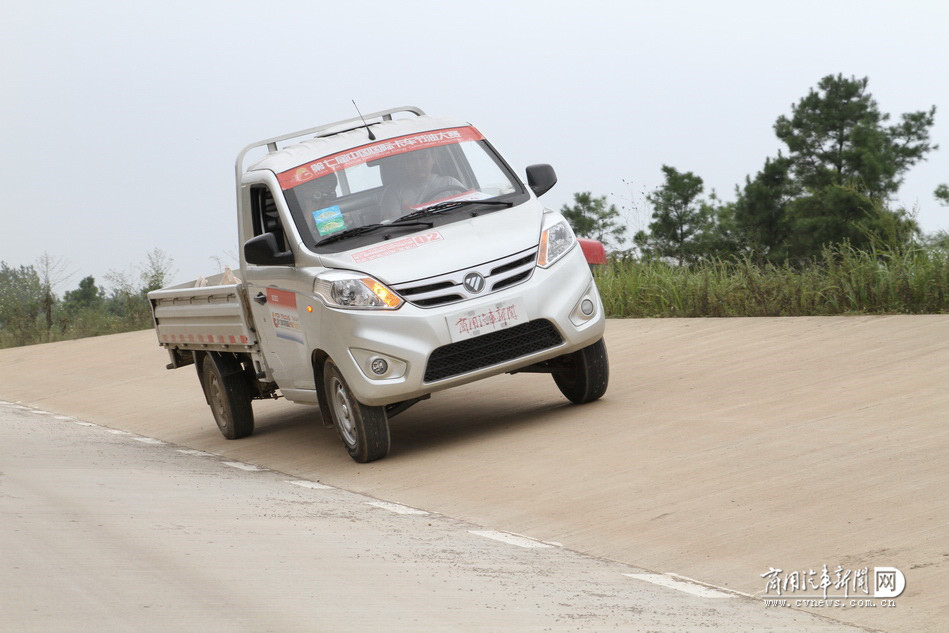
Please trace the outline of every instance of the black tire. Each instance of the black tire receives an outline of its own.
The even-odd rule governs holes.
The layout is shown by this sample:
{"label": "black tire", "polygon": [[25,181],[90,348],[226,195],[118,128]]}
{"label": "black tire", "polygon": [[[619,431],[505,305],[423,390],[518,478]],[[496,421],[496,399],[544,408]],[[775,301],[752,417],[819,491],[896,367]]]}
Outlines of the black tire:
{"label": "black tire", "polygon": [[254,430],[254,420],[251,395],[242,366],[237,360],[209,352],[204,358],[202,364],[202,382],[207,400],[218,428],[226,439],[240,439],[251,435]]}
{"label": "black tire", "polygon": [[338,368],[331,359],[326,359],[323,370],[323,389],[329,406],[327,412],[352,459],[360,463],[371,462],[386,457],[390,448],[390,436],[388,420],[384,406],[368,406],[359,402],[352,393]]}
{"label": "black tire", "polygon": [[552,374],[555,382],[562,394],[575,404],[582,404],[596,400],[603,396],[607,389],[609,378],[609,364],[604,340],[602,338],[595,343],[563,357],[565,367],[556,369]]}

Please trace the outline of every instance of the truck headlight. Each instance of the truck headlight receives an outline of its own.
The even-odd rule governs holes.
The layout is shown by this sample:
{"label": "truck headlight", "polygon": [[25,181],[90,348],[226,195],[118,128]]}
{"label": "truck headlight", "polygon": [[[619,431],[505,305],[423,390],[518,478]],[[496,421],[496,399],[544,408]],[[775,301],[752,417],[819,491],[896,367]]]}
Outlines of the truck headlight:
{"label": "truck headlight", "polygon": [[349,309],[374,309],[393,310],[399,308],[403,304],[403,300],[384,284],[370,276],[361,273],[350,271],[330,271],[318,275],[314,283],[314,293],[322,299],[328,306]]}
{"label": "truck headlight", "polygon": [[542,231],[537,262],[539,266],[547,268],[566,254],[577,242],[573,232],[566,221],[562,220]]}

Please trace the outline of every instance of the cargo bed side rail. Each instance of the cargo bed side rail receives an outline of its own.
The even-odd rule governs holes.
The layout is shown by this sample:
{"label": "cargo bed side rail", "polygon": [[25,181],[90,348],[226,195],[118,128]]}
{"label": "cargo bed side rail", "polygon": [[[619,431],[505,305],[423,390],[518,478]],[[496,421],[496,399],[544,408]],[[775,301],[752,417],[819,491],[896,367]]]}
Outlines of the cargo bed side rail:
{"label": "cargo bed side rail", "polygon": [[259,352],[258,341],[252,326],[252,316],[242,283],[191,288],[177,288],[154,291],[148,295],[152,310],[160,345],[169,349],[254,353]]}

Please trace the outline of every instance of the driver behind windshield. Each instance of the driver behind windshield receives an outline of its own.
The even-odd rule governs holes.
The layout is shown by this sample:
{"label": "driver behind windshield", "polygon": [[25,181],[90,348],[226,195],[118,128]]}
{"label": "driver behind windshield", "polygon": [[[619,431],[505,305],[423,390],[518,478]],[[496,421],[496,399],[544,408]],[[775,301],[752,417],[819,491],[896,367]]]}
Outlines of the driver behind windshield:
{"label": "driver behind windshield", "polygon": [[338,184],[338,178],[335,173],[331,173],[317,179],[308,187],[309,203],[308,207],[312,210],[318,210],[332,205],[338,197],[336,192]]}
{"label": "driver behind windshield", "polygon": [[459,180],[453,177],[441,175],[434,172],[435,156],[433,149],[423,149],[401,154],[395,166],[400,170],[393,182],[386,185],[381,201],[382,219],[387,220],[394,219],[413,209],[428,202],[434,202],[466,191],[467,189]]}

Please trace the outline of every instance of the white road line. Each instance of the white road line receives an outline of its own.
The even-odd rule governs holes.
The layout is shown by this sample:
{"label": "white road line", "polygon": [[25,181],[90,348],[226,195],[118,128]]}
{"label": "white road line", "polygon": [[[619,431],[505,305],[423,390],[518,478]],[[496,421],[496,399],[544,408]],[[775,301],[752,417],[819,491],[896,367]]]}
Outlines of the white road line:
{"label": "white road line", "polygon": [[311,489],[326,490],[334,489],[333,487],[317,482],[305,480],[285,480],[285,484],[286,483],[302,487]]}
{"label": "white road line", "polygon": [[177,452],[187,455],[206,457],[215,457],[214,454],[194,449],[177,449]]}
{"label": "white road line", "polygon": [[75,425],[76,424],[82,426],[90,427],[97,426],[97,425],[92,423],[80,421],[73,421]]}
{"label": "white road line", "polygon": [[145,437],[135,437],[131,439],[147,444],[156,445],[163,445],[166,443],[155,438]]}
{"label": "white road line", "polygon": [[255,465],[238,462],[221,462],[225,465],[238,469],[246,471],[265,471],[268,469],[261,468]]}
{"label": "white road line", "polygon": [[120,435],[133,435],[130,433],[122,430],[114,429],[109,429],[108,432],[113,434]]}
{"label": "white road line", "polygon": [[69,421],[75,419],[70,416],[56,415],[53,417],[58,420],[62,420]]}
{"label": "white road line", "polygon": [[400,504],[382,501],[370,501],[365,503],[368,505],[376,507],[393,512],[394,513],[405,515],[428,515],[429,512],[406,506]]}
{"label": "white road line", "polygon": [[525,548],[548,548],[553,547],[552,545],[526,537],[505,532],[490,530],[469,530],[470,533],[476,535]]}
{"label": "white road line", "polygon": [[25,406],[19,405],[12,405],[12,408],[29,411],[31,410],[30,408]]}
{"label": "white road line", "polygon": [[638,580],[640,580],[700,597],[721,599],[735,597],[731,594],[706,587],[705,586],[677,579],[665,574],[652,574],[626,573],[622,575]]}
{"label": "white road line", "polygon": [[667,572],[666,575],[685,581],[704,586],[727,593],[731,593],[754,599],[754,595],[723,587],[700,581],[671,572]]}
{"label": "white road line", "polygon": [[35,409],[32,409],[31,412],[35,414],[41,415],[45,415],[50,416],[55,415],[52,413],[47,411]]}

